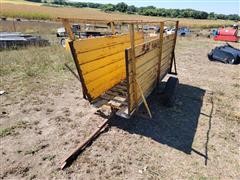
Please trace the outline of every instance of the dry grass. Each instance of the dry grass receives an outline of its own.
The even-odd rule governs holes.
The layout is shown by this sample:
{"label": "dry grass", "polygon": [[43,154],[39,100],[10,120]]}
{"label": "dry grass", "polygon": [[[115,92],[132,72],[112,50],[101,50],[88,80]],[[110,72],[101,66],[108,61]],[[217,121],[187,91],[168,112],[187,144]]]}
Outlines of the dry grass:
{"label": "dry grass", "polygon": [[[11,87],[4,82],[13,82],[12,88],[22,88],[28,87],[28,84],[37,81],[42,82],[42,85],[33,86],[31,90],[35,90],[39,88],[43,88],[48,86],[48,82],[56,79],[60,80],[61,83],[65,78],[64,74],[67,70],[64,65],[64,62],[70,62],[71,58],[70,54],[66,52],[58,45],[54,45],[49,47],[30,47],[26,49],[13,50],[9,50],[0,52],[0,56],[5,58],[0,58],[0,64],[2,65],[0,69],[0,75],[1,79],[0,86],[5,89],[11,88]],[[25,90],[19,93],[28,93],[29,88]],[[48,79],[49,75],[55,77],[54,79]],[[19,84],[15,82],[22,82]]]}
{"label": "dry grass", "polygon": [[52,36],[47,38],[53,40],[54,40],[56,35],[56,29],[63,26],[61,22],[55,22],[31,21],[14,21],[8,20],[10,21],[0,21],[0,31],[3,31],[14,32],[14,31],[26,33],[34,33],[43,36],[50,36],[50,35]]}
{"label": "dry grass", "polygon": [[43,4],[41,3],[37,3],[24,0],[1,0],[1,3],[10,3],[19,5],[20,4],[28,5],[32,5],[39,6]]}
{"label": "dry grass", "polygon": [[[163,20],[168,18],[155,17],[151,17],[136,15],[129,15],[118,13],[113,13],[109,14],[96,9],[85,8],[81,8],[59,7],[55,7],[39,6],[19,4],[18,5],[9,3],[1,3],[1,11],[0,16],[17,17],[22,17],[28,19],[54,19],[58,17],[78,18],[101,19],[105,19],[110,20],[114,19],[137,20]],[[180,18],[180,26],[185,26],[197,28],[199,27],[203,28],[216,27],[227,25],[231,25],[235,22],[227,20],[228,21],[222,20],[200,20],[188,19]]]}

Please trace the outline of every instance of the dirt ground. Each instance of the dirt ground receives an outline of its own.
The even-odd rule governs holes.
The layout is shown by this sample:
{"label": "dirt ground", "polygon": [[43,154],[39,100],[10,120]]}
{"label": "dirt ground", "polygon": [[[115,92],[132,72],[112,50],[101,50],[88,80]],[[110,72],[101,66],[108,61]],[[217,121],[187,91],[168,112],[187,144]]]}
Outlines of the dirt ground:
{"label": "dirt ground", "polygon": [[[164,84],[149,97],[148,101],[153,114],[153,120],[135,116],[128,120],[116,117],[111,120],[110,127],[103,133],[78,157],[71,166],[64,170],[60,170],[60,164],[66,155],[95,130],[95,129],[104,119],[94,114],[95,108],[82,98],[81,86],[78,80],[63,66],[66,61],[74,68],[70,54],[66,52],[58,45],[40,48],[30,48],[18,50],[0,52],[1,59],[1,79],[0,86],[6,93],[0,96],[1,101],[0,112],[0,133],[1,137],[0,148],[0,175],[2,179],[238,179],[240,175],[239,155],[240,95],[240,76],[239,65],[230,65],[208,61],[207,54],[214,46],[225,43],[202,37],[185,37],[178,39],[176,50],[179,83],[175,107],[169,108],[162,105],[157,93],[163,88]],[[139,111],[146,112],[142,106]],[[237,48],[240,44],[232,44]],[[54,35],[50,35],[54,39]]]}

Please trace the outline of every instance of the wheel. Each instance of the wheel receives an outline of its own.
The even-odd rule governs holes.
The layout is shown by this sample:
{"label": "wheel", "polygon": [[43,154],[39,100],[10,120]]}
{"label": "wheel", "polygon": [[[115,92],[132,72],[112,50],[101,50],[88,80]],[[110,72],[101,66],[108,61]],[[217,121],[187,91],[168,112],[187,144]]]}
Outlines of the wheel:
{"label": "wheel", "polygon": [[234,64],[235,63],[235,59],[233,58],[229,58],[228,61],[229,64]]}
{"label": "wheel", "polygon": [[65,48],[66,46],[66,42],[65,38],[63,38],[60,40],[60,44],[63,45],[61,46]]}
{"label": "wheel", "polygon": [[211,61],[215,60],[213,59],[213,55],[212,52],[210,53],[208,53],[208,59]]}
{"label": "wheel", "polygon": [[175,96],[176,98],[175,94],[176,88],[179,83],[179,82],[178,78],[172,77],[170,77],[167,82],[163,93],[164,93],[165,98],[164,99],[164,103],[163,101],[164,105],[165,105],[169,107],[172,107],[174,105],[175,101]]}

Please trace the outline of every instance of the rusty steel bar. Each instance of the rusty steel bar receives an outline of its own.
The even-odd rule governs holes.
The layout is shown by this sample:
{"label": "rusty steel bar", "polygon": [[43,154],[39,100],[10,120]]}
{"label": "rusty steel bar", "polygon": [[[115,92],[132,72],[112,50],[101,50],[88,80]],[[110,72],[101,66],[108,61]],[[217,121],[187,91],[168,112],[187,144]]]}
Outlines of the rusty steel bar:
{"label": "rusty steel bar", "polygon": [[101,133],[101,131],[107,127],[107,123],[109,122],[109,119],[106,119],[90,136],[83,142],[76,147],[64,160],[61,164],[61,169],[63,169],[71,164],[77,157],[95,138],[96,137]]}

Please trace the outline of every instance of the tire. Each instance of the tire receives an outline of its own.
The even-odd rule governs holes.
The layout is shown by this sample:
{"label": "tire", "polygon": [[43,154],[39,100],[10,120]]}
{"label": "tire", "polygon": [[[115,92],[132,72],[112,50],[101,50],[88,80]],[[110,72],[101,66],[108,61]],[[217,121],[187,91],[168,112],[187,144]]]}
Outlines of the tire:
{"label": "tire", "polygon": [[208,54],[208,58],[210,61],[214,61],[212,52]]}
{"label": "tire", "polygon": [[60,41],[61,46],[65,48],[66,46],[66,39],[64,38],[63,37]]}
{"label": "tire", "polygon": [[234,64],[235,63],[235,59],[234,58],[230,58],[226,61],[228,61],[228,64]]}
{"label": "tire", "polygon": [[164,93],[165,96],[164,101],[163,103],[168,107],[172,107],[174,105],[176,96],[175,93],[177,87],[179,83],[179,82],[178,78],[172,77],[170,77],[167,82],[163,93]]}

